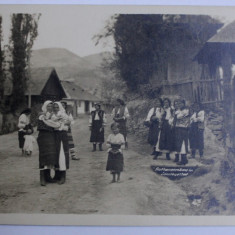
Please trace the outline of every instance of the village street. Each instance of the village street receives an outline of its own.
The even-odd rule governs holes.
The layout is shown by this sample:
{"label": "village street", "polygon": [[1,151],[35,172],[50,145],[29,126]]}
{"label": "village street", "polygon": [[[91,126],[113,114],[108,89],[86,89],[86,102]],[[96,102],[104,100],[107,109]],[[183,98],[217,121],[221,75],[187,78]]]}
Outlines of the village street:
{"label": "village street", "polygon": [[[38,159],[38,148],[36,144],[34,154],[30,157],[21,156],[21,152],[18,147],[17,132],[0,136],[0,213],[43,213],[52,214],[56,213],[65,214],[103,214],[150,215],[191,215],[193,212],[186,194],[179,185],[165,177],[155,174],[150,167],[152,164],[169,165],[175,165],[172,161],[168,161],[162,156],[158,161],[154,161],[150,155],[151,149],[147,144],[138,142],[134,136],[129,136],[129,149],[124,151],[125,168],[122,174],[120,183],[110,183],[112,177],[109,172],[105,171],[107,157],[106,146],[104,146],[104,151],[91,152],[92,146],[89,140],[88,116],[83,116],[76,120],[73,129],[73,133],[77,154],[81,159],[77,161],[70,160],[70,168],[67,172],[67,178],[66,183],[62,185],[54,184],[49,184],[45,187],[40,186],[39,178]],[[106,139],[110,131],[110,120],[105,133]],[[37,137],[37,130],[33,135]]]}

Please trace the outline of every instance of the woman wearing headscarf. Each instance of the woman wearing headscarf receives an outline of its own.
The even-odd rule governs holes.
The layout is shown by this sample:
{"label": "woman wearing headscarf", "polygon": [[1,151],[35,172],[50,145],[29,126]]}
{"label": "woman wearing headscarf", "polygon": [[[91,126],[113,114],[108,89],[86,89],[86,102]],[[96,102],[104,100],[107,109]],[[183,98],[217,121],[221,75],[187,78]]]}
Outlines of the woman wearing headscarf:
{"label": "woman wearing headscarf", "polygon": [[39,132],[37,140],[39,148],[39,158],[40,178],[40,182],[42,186],[46,186],[46,182],[52,182],[52,180],[50,176],[50,170],[53,169],[58,168],[58,161],[56,147],[54,128],[59,128],[60,124],[52,121],[51,118],[53,113],[52,112],[53,102],[48,100],[49,101],[45,101],[42,107],[42,112],[39,116],[37,129]]}
{"label": "woman wearing headscarf", "polygon": [[89,120],[89,125],[91,132],[90,138],[90,142],[93,143],[93,152],[96,151],[96,146],[98,142],[99,145],[99,150],[102,151],[102,145],[104,142],[104,128],[106,124],[106,116],[105,112],[101,109],[101,105],[98,103],[96,103],[95,106],[95,110],[91,111],[90,117]]}
{"label": "woman wearing headscarf", "polygon": [[61,103],[63,107],[64,108],[66,113],[68,116],[69,120],[71,124],[70,126],[69,124],[68,132],[67,132],[69,147],[69,152],[72,160],[79,160],[81,159],[77,157],[75,153],[75,147],[73,138],[72,134],[71,125],[74,124],[74,120],[72,115],[71,112],[69,112],[67,103],[65,101],[61,101]]}
{"label": "woman wearing headscarf", "polygon": [[19,128],[18,132],[19,148],[22,149],[22,154],[23,156],[24,152],[23,148],[25,140],[24,136],[27,134],[32,134],[33,132],[33,128],[31,124],[30,123],[30,118],[31,110],[32,109],[28,108],[24,110],[23,110],[20,115],[18,123],[18,128]]}
{"label": "woman wearing headscarf", "polygon": [[126,124],[127,120],[128,119],[130,115],[125,103],[122,99],[118,99],[115,101],[117,101],[115,106],[113,110],[111,115],[113,116],[113,120],[117,123],[119,124],[119,129],[120,133],[124,136],[125,142],[125,147],[128,148],[127,137],[127,128]]}
{"label": "woman wearing headscarf", "polygon": [[168,160],[172,159],[170,157],[170,153],[173,149],[173,140],[172,135],[173,137],[172,127],[174,110],[173,109],[171,106],[171,102],[169,98],[165,98],[163,101],[163,109],[164,113],[162,117],[162,121],[160,133],[159,147],[160,151],[166,153],[166,159]]}
{"label": "woman wearing headscarf", "polygon": [[[174,149],[176,153],[174,162],[177,162],[178,165],[186,165],[188,162],[187,157],[189,141],[189,129],[190,117],[189,110],[186,106],[185,104],[185,100],[181,99],[177,99],[175,102],[175,107],[174,122]],[[181,156],[181,160],[179,162],[179,156]]]}
{"label": "woman wearing headscarf", "polygon": [[59,128],[55,128],[55,135],[56,143],[57,157],[59,164],[59,168],[55,171],[55,175],[54,179],[58,181],[59,184],[64,184],[66,180],[66,170],[69,169],[69,146],[67,133],[70,123],[69,117],[68,116],[65,111],[65,110],[60,102],[54,102],[53,107],[53,111],[52,120],[59,123],[60,127]]}
{"label": "woman wearing headscarf", "polygon": [[145,123],[145,125],[149,127],[148,139],[148,143],[152,146],[153,146],[153,151],[151,155],[155,156],[153,158],[155,161],[161,153],[161,152],[159,149],[159,137],[161,124],[162,118],[164,114],[164,111],[162,107],[162,100],[161,98],[157,98],[154,103],[154,107],[149,110],[147,117],[144,123]]}

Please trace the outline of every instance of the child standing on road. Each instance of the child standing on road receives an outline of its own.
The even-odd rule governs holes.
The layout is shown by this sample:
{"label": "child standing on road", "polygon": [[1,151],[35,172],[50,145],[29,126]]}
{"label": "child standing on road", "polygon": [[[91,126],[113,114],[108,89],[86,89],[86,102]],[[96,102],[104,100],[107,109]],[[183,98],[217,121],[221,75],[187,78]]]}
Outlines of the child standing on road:
{"label": "child standing on road", "polygon": [[116,174],[117,176],[117,182],[120,182],[120,175],[123,170],[124,161],[123,156],[122,149],[126,148],[125,147],[125,140],[123,135],[119,133],[119,126],[116,122],[111,125],[111,129],[113,133],[108,136],[107,143],[108,148],[109,146],[108,153],[108,158],[106,167],[106,171],[110,171],[113,176],[113,180],[111,181],[112,183],[116,182]]}
{"label": "child standing on road", "polygon": [[36,141],[34,137],[35,136],[30,135],[32,134],[32,131],[30,130],[28,130],[26,135],[24,135],[25,142],[24,143],[23,149],[24,153],[25,154],[29,156],[31,156],[31,155],[33,151],[33,145]]}

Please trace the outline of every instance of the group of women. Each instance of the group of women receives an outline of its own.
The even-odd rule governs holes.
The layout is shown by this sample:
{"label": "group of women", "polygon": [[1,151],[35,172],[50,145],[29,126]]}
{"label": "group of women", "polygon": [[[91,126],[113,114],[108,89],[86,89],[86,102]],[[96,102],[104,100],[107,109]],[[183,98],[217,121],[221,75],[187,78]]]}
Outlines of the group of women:
{"label": "group of women", "polygon": [[[37,128],[39,132],[37,140],[39,149],[39,157],[40,179],[41,186],[45,186],[48,182],[50,183],[57,182],[61,184],[65,183],[66,177],[66,170],[69,169],[69,160],[70,148],[73,149],[74,145],[69,142],[71,137],[69,137],[71,132],[70,126],[73,120],[71,115],[66,112],[66,104],[61,102],[45,101],[42,107],[42,112],[39,116],[38,121],[38,126]],[[55,174],[53,178],[51,176],[51,169],[55,169]]]}
{"label": "group of women", "polygon": [[196,150],[199,150],[200,157],[203,157],[204,141],[204,112],[201,108],[200,104],[196,103],[192,105],[190,109],[185,105],[185,100],[181,99],[176,99],[172,107],[170,99],[166,98],[163,100],[159,98],[155,102],[155,107],[150,110],[145,121],[145,125],[149,127],[149,131],[148,140],[149,144],[153,146],[153,151],[152,155],[154,155],[153,159],[156,160],[162,153],[166,153],[166,159],[170,161],[170,153],[175,153],[175,157],[174,161],[179,165],[186,165],[188,162],[187,155],[189,152],[189,146],[191,149],[192,157],[195,158]]}
{"label": "group of women", "polygon": [[[192,157],[195,158],[196,150],[199,150],[200,157],[203,157],[204,142],[204,112],[198,103],[193,104],[190,109],[185,104],[184,99],[176,99],[172,107],[170,99],[166,98],[163,100],[159,98],[155,100],[155,107],[151,108],[144,123],[149,127],[149,131],[148,140],[149,144],[153,146],[153,159],[156,160],[162,153],[166,153],[166,159],[171,160],[170,154],[174,152],[175,156],[174,162],[180,165],[186,165],[188,162],[187,156],[190,145]],[[60,184],[65,183],[66,177],[66,171],[69,167],[69,155],[75,160],[80,160],[75,156],[74,145],[71,130],[71,125],[73,121],[72,115],[67,112],[67,105],[63,102],[53,102],[48,100],[43,103],[42,110],[39,116],[37,129],[39,133],[37,140],[39,148],[40,183],[43,187],[48,183],[58,182]],[[90,141],[93,145],[93,151],[96,151],[97,143],[101,152],[103,150],[102,145],[104,142],[104,128],[107,122],[105,113],[101,108],[100,104],[96,102],[95,109],[90,113],[89,124],[91,133],[90,137]],[[118,126],[118,131],[123,137],[125,147],[127,148],[127,131],[126,122],[129,117],[129,112],[123,100],[117,99],[116,105],[112,112],[113,120]],[[29,121],[31,110],[26,108],[21,114],[18,125],[19,129],[18,135],[20,148],[23,148],[24,135],[33,133],[33,129]],[[55,169],[55,174],[53,178],[51,176],[51,169]]]}

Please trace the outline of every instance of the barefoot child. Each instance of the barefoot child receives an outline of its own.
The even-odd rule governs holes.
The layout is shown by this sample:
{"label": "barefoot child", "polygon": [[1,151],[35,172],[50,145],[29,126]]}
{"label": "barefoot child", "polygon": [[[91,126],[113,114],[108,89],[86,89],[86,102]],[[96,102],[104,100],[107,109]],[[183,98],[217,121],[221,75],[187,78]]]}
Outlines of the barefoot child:
{"label": "barefoot child", "polygon": [[126,148],[125,147],[125,140],[123,135],[119,133],[119,126],[116,122],[111,125],[111,129],[113,133],[108,136],[107,143],[108,148],[109,146],[108,153],[108,158],[107,162],[106,171],[110,171],[113,176],[113,178],[112,183],[116,182],[116,174],[117,176],[117,182],[120,182],[120,175],[123,170],[123,165],[124,165],[122,149]]}

